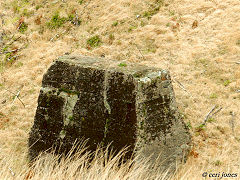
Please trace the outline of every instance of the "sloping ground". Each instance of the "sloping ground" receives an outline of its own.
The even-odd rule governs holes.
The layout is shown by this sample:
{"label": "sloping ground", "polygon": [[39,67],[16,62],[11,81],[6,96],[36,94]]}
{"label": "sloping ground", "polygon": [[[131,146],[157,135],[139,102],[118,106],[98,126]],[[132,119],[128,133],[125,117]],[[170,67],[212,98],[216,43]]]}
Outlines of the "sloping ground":
{"label": "sloping ground", "polygon": [[[178,106],[193,135],[194,147],[185,167],[176,178],[185,177],[182,179],[200,179],[203,172],[236,172],[240,166],[239,150],[240,144],[240,125],[239,121],[240,93],[240,63],[240,31],[240,0],[190,0],[171,0],[167,1],[141,0],[117,0],[113,1],[109,0],[75,1],[71,0],[67,2],[58,0],[50,2],[42,0],[33,1],[29,0],[11,1],[1,1],[0,8],[0,47],[1,51],[0,78],[0,146],[1,150],[0,157],[8,159],[8,163],[13,165],[12,169],[17,172],[26,164],[27,142],[28,134],[32,125],[43,74],[47,69],[53,60],[65,53],[79,54],[104,57],[121,61],[137,62],[160,68],[168,68],[172,75]],[[214,105],[222,109],[209,119],[205,126],[200,126]],[[14,96],[20,91],[19,100]]]}

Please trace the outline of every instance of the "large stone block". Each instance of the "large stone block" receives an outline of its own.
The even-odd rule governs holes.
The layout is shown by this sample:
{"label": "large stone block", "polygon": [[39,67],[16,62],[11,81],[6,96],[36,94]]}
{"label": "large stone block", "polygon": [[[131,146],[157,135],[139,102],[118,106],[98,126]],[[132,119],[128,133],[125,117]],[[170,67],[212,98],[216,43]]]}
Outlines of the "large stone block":
{"label": "large stone block", "polygon": [[119,65],[119,62],[99,58],[95,58],[76,56],[62,56],[54,62],[43,77],[42,86],[38,100],[38,105],[33,126],[30,133],[29,142],[29,153],[30,159],[34,158],[41,152],[53,147],[57,148],[57,152],[61,153],[69,151],[76,140],[85,139],[89,139],[87,146],[89,146],[89,150],[95,150],[98,145],[106,145],[110,142],[112,148],[117,151],[128,145],[129,147],[128,158],[134,152],[142,157],[151,157],[152,163],[160,153],[160,157],[163,162],[162,167],[166,168],[171,165],[175,165],[177,160],[185,159],[188,152],[191,141],[190,135],[184,123],[177,112],[173,88],[171,82],[170,75],[168,71],[148,67],[131,63]]}

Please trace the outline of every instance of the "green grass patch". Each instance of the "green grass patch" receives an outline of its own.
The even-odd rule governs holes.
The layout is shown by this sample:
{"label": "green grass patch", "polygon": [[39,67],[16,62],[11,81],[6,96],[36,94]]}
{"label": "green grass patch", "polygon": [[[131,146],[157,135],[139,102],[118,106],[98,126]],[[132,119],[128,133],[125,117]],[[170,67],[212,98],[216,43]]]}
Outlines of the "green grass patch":
{"label": "green grass patch", "polygon": [[5,61],[7,61],[12,57],[12,53],[10,52],[9,52],[5,54]]}
{"label": "green grass patch", "polygon": [[17,69],[18,68],[23,66],[23,63],[22,62],[18,62],[18,64],[16,64]]}
{"label": "green grass patch", "polygon": [[9,51],[9,52],[4,53],[4,59],[3,64],[8,63],[6,62],[12,63],[15,59],[16,61],[16,57],[14,52]]}
{"label": "green grass patch", "polygon": [[199,132],[205,130],[206,126],[205,124],[201,124],[195,128],[196,132]]}
{"label": "green grass patch", "polygon": [[69,20],[72,24],[80,26],[79,25],[81,24],[81,20],[74,14],[69,14],[67,20],[68,22]]}
{"label": "green grass patch", "polygon": [[112,26],[116,27],[118,25],[118,21],[114,21],[116,22],[113,22]]}
{"label": "green grass patch", "polygon": [[238,39],[236,43],[236,45],[240,46],[240,39]]}
{"label": "green grass patch", "polygon": [[79,0],[78,2],[81,6],[84,2],[83,0]]}
{"label": "green grass patch", "polygon": [[[4,36],[3,39],[3,45],[1,50],[0,48],[0,71],[3,71],[6,64],[7,65],[12,65],[18,57],[18,52],[20,49],[19,47],[18,49],[16,45],[14,45],[14,42],[17,42],[19,38],[19,37],[17,38],[13,36],[12,37]],[[22,30],[20,26],[18,27],[20,27],[19,31],[21,31]],[[24,48],[23,46],[22,48]]]}
{"label": "green grass patch", "polygon": [[121,63],[117,65],[120,67],[127,67],[127,64],[125,63]]}
{"label": "green grass patch", "polygon": [[44,6],[42,5],[38,5],[34,8],[37,10],[38,10]]}
{"label": "green grass patch", "polygon": [[110,34],[109,37],[109,38],[112,42],[115,38],[113,34]]}
{"label": "green grass patch", "polygon": [[122,44],[121,40],[117,40],[116,44],[118,45],[122,45]]}
{"label": "green grass patch", "polygon": [[143,17],[148,18],[146,19],[151,19],[151,17],[155,14],[157,13],[154,11],[155,12],[151,11],[146,11],[143,13]]}
{"label": "green grass patch", "polygon": [[219,160],[218,160],[214,162],[214,165],[217,166],[221,166],[222,164],[223,163]]}
{"label": "green grass patch", "polygon": [[23,16],[29,17],[33,15],[34,15],[34,11],[29,11],[26,9],[24,9],[22,13]]}
{"label": "green grass patch", "polygon": [[212,123],[210,122],[215,122],[217,121],[213,118],[212,117],[208,118],[207,122]]}
{"label": "green grass patch", "polygon": [[[13,12],[19,14],[20,13],[22,8],[30,4],[28,0],[15,0],[10,3],[10,4],[13,10]],[[24,9],[22,13],[24,13],[24,10],[26,13],[26,9],[25,11]]]}
{"label": "green grass patch", "polygon": [[150,47],[146,49],[146,53],[156,53],[157,48],[153,47]]}
{"label": "green grass patch", "polygon": [[17,1],[13,1],[12,4],[13,12],[16,13],[20,13],[21,7],[22,6],[19,6]]}
{"label": "green grass patch", "polygon": [[145,11],[142,16],[148,19],[151,19],[152,16],[158,13],[160,9],[164,4],[164,0],[156,0],[154,4],[151,4],[149,9],[147,10],[149,11]]}
{"label": "green grass patch", "polygon": [[173,11],[169,10],[169,14],[170,16],[174,16],[175,15],[175,11]]}
{"label": "green grass patch", "polygon": [[219,96],[215,93],[212,93],[210,96],[210,99],[215,99]]}
{"label": "green grass patch", "polygon": [[231,82],[230,80],[225,80],[223,83],[223,84],[225,87],[229,85]]}
{"label": "green grass patch", "polygon": [[55,13],[49,22],[47,22],[47,27],[51,29],[56,29],[62,27],[64,24],[68,19],[69,18],[61,17],[60,17],[59,13]]}
{"label": "green grass patch", "polygon": [[146,23],[148,22],[146,22],[142,20],[141,19],[140,26],[143,27],[148,24]]}
{"label": "green grass patch", "polygon": [[132,32],[133,30],[137,28],[137,26],[131,26],[130,28],[129,26],[128,32]]}
{"label": "green grass patch", "polygon": [[68,17],[69,22],[70,21],[74,20],[75,15],[73,14],[69,14]]}
{"label": "green grass patch", "polygon": [[192,126],[190,121],[189,120],[186,124],[186,125],[188,129],[192,129]]}
{"label": "green grass patch", "polygon": [[3,47],[2,52],[8,51],[9,46],[7,45]]}
{"label": "green grass patch", "polygon": [[102,42],[99,36],[97,35],[96,35],[92,37],[87,40],[87,45],[93,48],[98,47],[102,44]]}
{"label": "green grass patch", "polygon": [[19,27],[19,32],[24,33],[27,31],[28,27],[28,25],[24,22],[23,21]]}

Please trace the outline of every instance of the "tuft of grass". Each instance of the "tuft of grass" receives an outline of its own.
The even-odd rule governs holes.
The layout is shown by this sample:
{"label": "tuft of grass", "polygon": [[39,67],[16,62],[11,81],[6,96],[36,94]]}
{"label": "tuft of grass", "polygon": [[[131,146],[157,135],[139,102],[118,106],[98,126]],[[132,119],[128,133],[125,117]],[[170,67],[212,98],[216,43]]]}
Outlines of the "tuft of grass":
{"label": "tuft of grass", "polygon": [[[25,0],[15,0],[10,3],[12,7],[14,13],[15,13],[19,14],[21,11],[21,9],[27,5],[29,5],[29,1]],[[24,9],[22,13],[26,13],[27,9]],[[32,11],[29,12],[34,13]]]}
{"label": "tuft of grass", "polygon": [[17,1],[14,1],[12,4],[13,12],[16,13],[20,13],[21,8],[18,4]]}
{"label": "tuft of grass", "polygon": [[152,15],[153,15],[155,14],[150,11],[145,11],[143,15],[143,17],[148,18],[146,19],[151,19]]}
{"label": "tuft of grass", "polygon": [[17,69],[18,68],[24,65],[23,64],[22,62],[18,62],[18,64],[16,64]]}
{"label": "tuft of grass", "polygon": [[9,61],[9,60],[12,56],[12,54],[13,53],[9,52],[5,54],[5,61]]}
{"label": "tuft of grass", "polygon": [[131,26],[130,28],[129,26],[128,32],[132,32],[133,30],[137,28],[137,26]]}
{"label": "tuft of grass", "polygon": [[83,0],[79,0],[78,2],[81,6],[84,2]]}
{"label": "tuft of grass", "polygon": [[23,16],[29,17],[33,15],[34,13],[34,11],[29,11],[26,9],[24,9],[22,13]]}
{"label": "tuft of grass", "polygon": [[225,87],[229,85],[231,82],[230,80],[225,80],[223,83],[223,84]]}
{"label": "tuft of grass", "polygon": [[219,96],[215,93],[212,93],[210,96],[210,99],[215,99]]}
{"label": "tuft of grass", "polygon": [[151,19],[152,16],[158,13],[160,9],[164,4],[164,0],[156,0],[154,4],[151,4],[149,9],[143,13],[143,17],[148,18],[146,19]]}
{"label": "tuft of grass", "polygon": [[222,164],[223,163],[219,160],[218,160],[214,162],[214,165],[217,166],[221,166]]}
{"label": "tuft of grass", "polygon": [[190,121],[189,120],[186,124],[186,125],[188,129],[192,129],[192,125]]}
{"label": "tuft of grass", "polygon": [[164,4],[164,0],[155,0],[155,3],[160,6],[163,6]]}
{"label": "tuft of grass", "polygon": [[169,14],[170,16],[174,16],[175,15],[175,11],[173,11],[169,10]]}
{"label": "tuft of grass", "polygon": [[69,21],[73,24],[79,26],[80,25],[82,21],[74,14],[69,14],[67,20],[68,21]]}
{"label": "tuft of grass", "polygon": [[112,42],[115,38],[113,34],[110,34],[109,37],[109,38]]}
{"label": "tuft of grass", "polygon": [[118,40],[116,44],[118,45],[122,45],[122,44],[121,40]]}
{"label": "tuft of grass", "polygon": [[38,5],[34,8],[37,10],[43,7],[42,5]]}
{"label": "tuft of grass", "polygon": [[116,22],[113,22],[112,26],[116,27],[118,25],[118,21],[114,21]]}
{"label": "tuft of grass", "polygon": [[[12,37],[4,36],[3,39],[2,49],[0,51],[0,71],[2,71],[4,69],[5,65],[12,65],[18,57],[19,55],[17,54],[20,49],[15,45],[15,42],[17,42],[18,38]],[[25,30],[20,28],[19,31],[21,30]]]}
{"label": "tuft of grass", "polygon": [[115,39],[114,33],[113,35],[112,33],[108,35],[110,36],[108,37],[109,39],[109,43],[112,44]]}
{"label": "tuft of grass", "polygon": [[238,39],[236,43],[236,45],[240,46],[240,39]]}
{"label": "tuft of grass", "polygon": [[23,21],[19,27],[19,32],[23,33],[27,31],[28,25],[24,22]]}
{"label": "tuft of grass", "polygon": [[60,13],[55,13],[55,15],[53,15],[53,16],[49,22],[47,22],[47,27],[51,29],[56,29],[62,27],[60,26],[64,26],[63,25],[68,19],[64,17],[60,17],[59,14]]}
{"label": "tuft of grass", "polygon": [[200,132],[204,130],[205,130],[206,126],[205,124],[201,124],[195,128],[196,132]]}
{"label": "tuft of grass", "polygon": [[74,20],[74,16],[75,18],[74,14],[69,14],[68,17],[69,22],[70,21]]}
{"label": "tuft of grass", "polygon": [[128,65],[125,63],[121,63],[117,65],[120,67],[126,67]]}
{"label": "tuft of grass", "polygon": [[6,54],[5,52],[4,63],[11,63],[16,60],[17,56],[16,57],[14,52],[7,52]]}
{"label": "tuft of grass", "polygon": [[98,47],[100,46],[102,42],[99,36],[97,35],[96,35],[92,37],[87,40],[87,45],[93,48]]}
{"label": "tuft of grass", "polygon": [[148,22],[146,22],[142,20],[141,19],[140,26],[143,27],[148,24],[146,23]]}
{"label": "tuft of grass", "polygon": [[154,48],[148,48],[147,51],[147,53],[156,53],[156,50],[158,49]]}
{"label": "tuft of grass", "polygon": [[208,118],[207,122],[212,123],[210,122],[215,122],[216,120],[214,118],[210,117],[211,118]]}

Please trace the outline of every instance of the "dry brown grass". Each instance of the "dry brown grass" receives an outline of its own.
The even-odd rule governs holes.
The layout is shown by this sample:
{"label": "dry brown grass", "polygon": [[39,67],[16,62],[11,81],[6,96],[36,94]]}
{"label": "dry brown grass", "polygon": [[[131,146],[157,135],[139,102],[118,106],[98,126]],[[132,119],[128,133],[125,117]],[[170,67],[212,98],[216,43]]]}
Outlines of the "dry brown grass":
{"label": "dry brown grass", "polygon": [[71,180],[76,179],[93,180],[97,179],[101,180],[108,179],[124,180],[147,179],[165,179],[169,176],[168,171],[164,172],[160,172],[156,167],[150,168],[147,160],[137,162],[135,158],[124,163],[122,163],[122,158],[127,151],[124,149],[120,152],[113,156],[108,149],[104,150],[99,147],[96,152],[87,154],[83,145],[77,152],[72,155],[72,151],[64,157],[59,155],[54,155],[54,153],[41,154],[34,163],[28,166],[23,166],[19,172],[15,173],[11,167],[12,164],[7,163],[6,159],[2,160],[2,165],[0,166],[2,170],[0,174],[1,179],[43,179],[59,180],[60,179],[69,179]]}
{"label": "dry brown grass", "polygon": [[[239,172],[240,160],[239,152],[240,140],[239,108],[240,104],[240,65],[235,63],[240,61],[240,0],[165,0],[165,4],[157,11],[153,11],[157,2],[153,0],[114,0],[85,0],[82,5],[76,0],[62,1],[58,0],[49,2],[42,0],[31,1],[31,0],[8,1],[0,0],[0,37],[0,49],[13,40],[12,36],[21,37],[12,43],[8,50],[21,49],[10,57],[17,55],[18,57],[9,62],[3,64],[5,55],[0,55],[0,142],[1,172],[0,179],[6,179],[10,178],[8,166],[22,178],[18,173],[26,171],[27,167],[26,155],[27,151],[27,141],[29,130],[32,125],[37,103],[37,99],[43,74],[47,69],[53,60],[67,52],[74,54],[80,54],[94,56],[104,56],[111,59],[132,61],[161,68],[168,68],[174,80],[173,83],[179,108],[184,117],[184,121],[191,127],[191,132],[193,136],[194,148],[186,164],[175,178],[180,179],[200,179],[203,172]],[[76,12],[82,22],[78,27],[68,21],[61,27],[52,30],[47,27],[46,23],[50,21],[57,10],[61,17],[66,17],[70,14]],[[206,115],[215,104],[224,108],[215,115],[213,121],[207,123],[206,127],[200,131],[196,128],[203,122]],[[102,42],[99,47],[92,48],[87,45],[87,39],[98,34]],[[23,34],[17,28],[22,20],[29,25]],[[53,179],[59,175],[52,174],[46,170],[46,174],[37,176],[39,180],[41,176]],[[24,102],[25,108],[17,98],[13,103],[14,94],[21,90],[19,98]],[[139,167],[134,174],[142,172],[143,167]],[[184,88],[176,82],[180,81]],[[148,15],[153,12],[152,17]]]}

